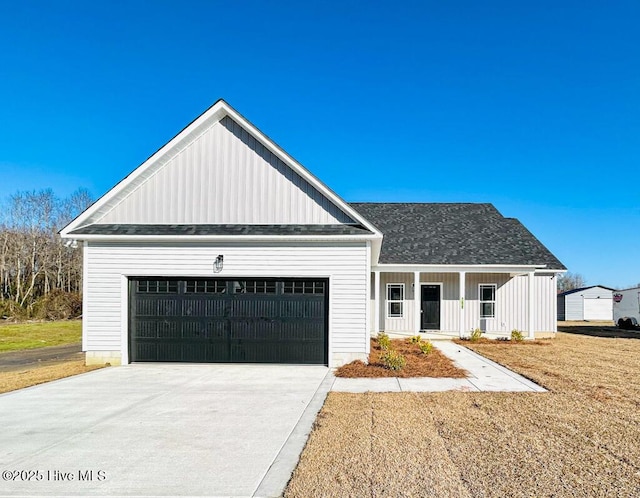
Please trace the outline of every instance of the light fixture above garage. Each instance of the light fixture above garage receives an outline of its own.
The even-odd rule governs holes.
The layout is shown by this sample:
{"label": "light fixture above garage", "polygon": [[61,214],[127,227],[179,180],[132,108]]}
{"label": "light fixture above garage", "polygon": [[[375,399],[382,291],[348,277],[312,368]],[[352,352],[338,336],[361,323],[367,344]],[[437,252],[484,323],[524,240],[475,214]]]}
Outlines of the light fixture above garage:
{"label": "light fixture above garage", "polygon": [[214,267],[213,269],[214,273],[219,273],[222,271],[223,267],[223,259],[224,259],[223,255],[218,255],[215,260],[214,263]]}

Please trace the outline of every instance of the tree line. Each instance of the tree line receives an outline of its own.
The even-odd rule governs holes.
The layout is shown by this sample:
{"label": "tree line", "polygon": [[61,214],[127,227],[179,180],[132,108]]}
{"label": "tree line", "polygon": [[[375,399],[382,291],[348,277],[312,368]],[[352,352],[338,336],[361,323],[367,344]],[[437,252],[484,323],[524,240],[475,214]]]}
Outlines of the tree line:
{"label": "tree line", "polygon": [[86,189],[79,189],[65,198],[60,198],[51,189],[17,192],[0,204],[0,318],[54,318],[51,314],[57,314],[55,308],[74,308],[57,310],[60,315],[72,315],[81,313],[82,265],[81,249],[64,243],[57,231],[61,229],[92,203],[93,199]]}

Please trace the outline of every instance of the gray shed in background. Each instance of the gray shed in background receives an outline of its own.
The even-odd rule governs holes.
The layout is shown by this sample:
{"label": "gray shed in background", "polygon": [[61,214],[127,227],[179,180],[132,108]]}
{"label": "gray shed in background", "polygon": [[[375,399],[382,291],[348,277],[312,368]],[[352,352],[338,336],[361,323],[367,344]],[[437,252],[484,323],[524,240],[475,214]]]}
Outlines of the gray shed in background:
{"label": "gray shed in background", "polygon": [[557,316],[558,320],[563,321],[578,320],[582,321],[595,320],[613,320],[613,289],[601,286],[592,286],[571,290],[557,295]]}

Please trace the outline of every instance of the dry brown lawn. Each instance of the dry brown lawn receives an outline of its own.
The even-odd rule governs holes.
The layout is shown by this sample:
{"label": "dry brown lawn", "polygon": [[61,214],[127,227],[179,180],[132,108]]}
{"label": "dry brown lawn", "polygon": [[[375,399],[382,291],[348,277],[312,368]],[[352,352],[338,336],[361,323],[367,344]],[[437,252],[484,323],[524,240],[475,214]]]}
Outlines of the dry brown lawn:
{"label": "dry brown lawn", "polygon": [[30,367],[20,370],[4,372],[0,372],[0,393],[7,392],[32,386],[94,370],[102,366],[86,366],[83,360],[75,360],[49,365],[34,367]]}
{"label": "dry brown lawn", "polygon": [[381,357],[384,352],[375,339],[371,339],[371,350],[368,364],[358,361],[347,364],[337,369],[335,375],[339,377],[400,377],[404,378],[411,377],[442,377],[463,378],[467,376],[467,372],[456,367],[451,360],[434,347],[430,353],[425,355],[419,348],[417,344],[413,344],[407,339],[397,339],[391,340],[391,348],[402,354],[406,359],[406,366],[400,370],[392,370],[384,366]]}
{"label": "dry brown lawn", "polygon": [[286,491],[286,497],[401,496],[424,496],[445,497],[640,496],[640,340],[591,337],[559,333],[549,346],[516,346],[506,343],[466,345],[538,382],[549,389],[550,393],[368,393],[364,394],[330,393]]}

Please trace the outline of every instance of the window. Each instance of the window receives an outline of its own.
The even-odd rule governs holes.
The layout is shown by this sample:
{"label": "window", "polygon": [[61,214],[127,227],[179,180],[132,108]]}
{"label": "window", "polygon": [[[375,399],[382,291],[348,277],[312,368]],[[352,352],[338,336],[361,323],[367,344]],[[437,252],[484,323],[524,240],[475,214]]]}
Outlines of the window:
{"label": "window", "polygon": [[137,293],[161,293],[166,294],[173,293],[177,293],[178,289],[178,282],[171,280],[138,280],[137,283]]}
{"label": "window", "polygon": [[234,293],[239,294],[276,294],[276,281],[245,280],[247,281],[234,281],[233,283]]}
{"label": "window", "polygon": [[186,293],[226,293],[226,281],[222,280],[187,280],[185,290]]}
{"label": "window", "polygon": [[480,298],[480,318],[495,318],[495,304],[496,284],[481,284],[479,288]]}
{"label": "window", "polygon": [[387,318],[399,318],[403,317],[404,305],[404,284],[387,284]]}
{"label": "window", "polygon": [[283,288],[283,293],[288,294],[324,294],[324,282],[320,281],[285,281]]}

